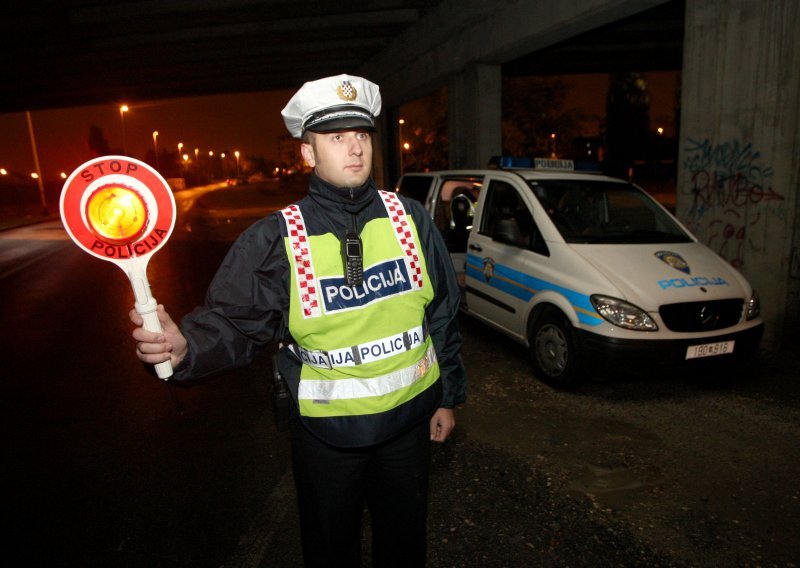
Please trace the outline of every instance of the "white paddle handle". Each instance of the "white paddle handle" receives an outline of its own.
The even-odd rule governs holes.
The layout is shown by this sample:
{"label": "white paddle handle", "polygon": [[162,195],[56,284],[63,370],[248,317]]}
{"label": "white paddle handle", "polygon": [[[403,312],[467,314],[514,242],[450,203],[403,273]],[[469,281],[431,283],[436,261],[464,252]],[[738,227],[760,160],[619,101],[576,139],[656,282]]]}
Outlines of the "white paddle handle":
{"label": "white paddle handle", "polygon": [[[163,332],[157,313],[157,303],[150,293],[149,286],[145,275],[137,275],[130,278],[135,297],[135,308],[138,314],[142,316],[143,320],[143,326],[146,330],[159,333]],[[172,366],[170,360],[155,365],[155,369],[158,377],[165,380],[173,375]]]}
{"label": "white paddle handle", "polygon": [[[143,326],[145,330],[161,333],[162,329],[158,316],[154,307],[152,311],[146,312],[140,312],[137,305],[137,311],[142,317],[144,322]],[[172,376],[173,374],[172,366],[170,360],[161,363],[155,364],[155,369],[158,377],[165,380]],[[153,299],[154,306],[157,305]]]}

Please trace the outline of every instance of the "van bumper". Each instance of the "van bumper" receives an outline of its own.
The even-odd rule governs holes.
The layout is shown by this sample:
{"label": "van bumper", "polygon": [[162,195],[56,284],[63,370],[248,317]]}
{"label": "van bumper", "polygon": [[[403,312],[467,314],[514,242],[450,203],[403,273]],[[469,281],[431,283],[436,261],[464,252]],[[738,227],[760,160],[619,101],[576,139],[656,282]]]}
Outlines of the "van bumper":
{"label": "van bumper", "polygon": [[[608,337],[582,330],[576,330],[586,371],[590,374],[599,374],[607,372],[636,371],[640,372],[660,367],[666,368],[679,367],[691,368],[746,360],[757,348],[764,333],[764,326],[762,322],[757,326],[736,332],[701,338],[661,340],[636,340]],[[687,360],[686,355],[688,347],[695,345],[735,340],[734,353]]]}

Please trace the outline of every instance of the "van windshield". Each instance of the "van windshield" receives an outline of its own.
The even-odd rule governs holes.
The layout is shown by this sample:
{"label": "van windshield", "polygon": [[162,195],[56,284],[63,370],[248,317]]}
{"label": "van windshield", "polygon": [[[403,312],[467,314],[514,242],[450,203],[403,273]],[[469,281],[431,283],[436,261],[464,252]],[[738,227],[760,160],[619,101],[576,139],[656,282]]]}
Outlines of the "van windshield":
{"label": "van windshield", "polygon": [[692,238],[683,230],[671,216],[659,207],[642,191],[631,185],[612,181],[590,180],[529,180],[530,187],[565,240],[570,243],[615,244],[674,243],[691,242]]}

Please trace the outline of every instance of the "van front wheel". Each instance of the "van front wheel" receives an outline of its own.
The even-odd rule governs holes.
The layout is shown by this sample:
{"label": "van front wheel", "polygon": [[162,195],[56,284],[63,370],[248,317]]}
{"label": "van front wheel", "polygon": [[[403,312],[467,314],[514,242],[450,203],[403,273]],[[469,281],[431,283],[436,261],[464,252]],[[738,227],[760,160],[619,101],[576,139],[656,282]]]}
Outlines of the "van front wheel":
{"label": "van front wheel", "polygon": [[561,314],[550,310],[540,315],[532,324],[529,342],[533,363],[537,377],[543,381],[557,388],[568,388],[578,383],[582,377],[579,349],[575,340],[572,326]]}

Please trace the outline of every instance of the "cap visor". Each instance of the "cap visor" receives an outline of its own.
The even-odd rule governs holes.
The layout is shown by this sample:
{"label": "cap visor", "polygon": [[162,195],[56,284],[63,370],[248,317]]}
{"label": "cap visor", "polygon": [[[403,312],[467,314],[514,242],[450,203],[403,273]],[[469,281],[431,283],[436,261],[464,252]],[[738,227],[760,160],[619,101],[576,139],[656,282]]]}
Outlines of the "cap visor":
{"label": "cap visor", "polygon": [[352,130],[366,130],[375,131],[374,122],[366,117],[360,117],[353,116],[347,117],[336,118],[319,122],[306,129],[313,132],[328,132]]}

